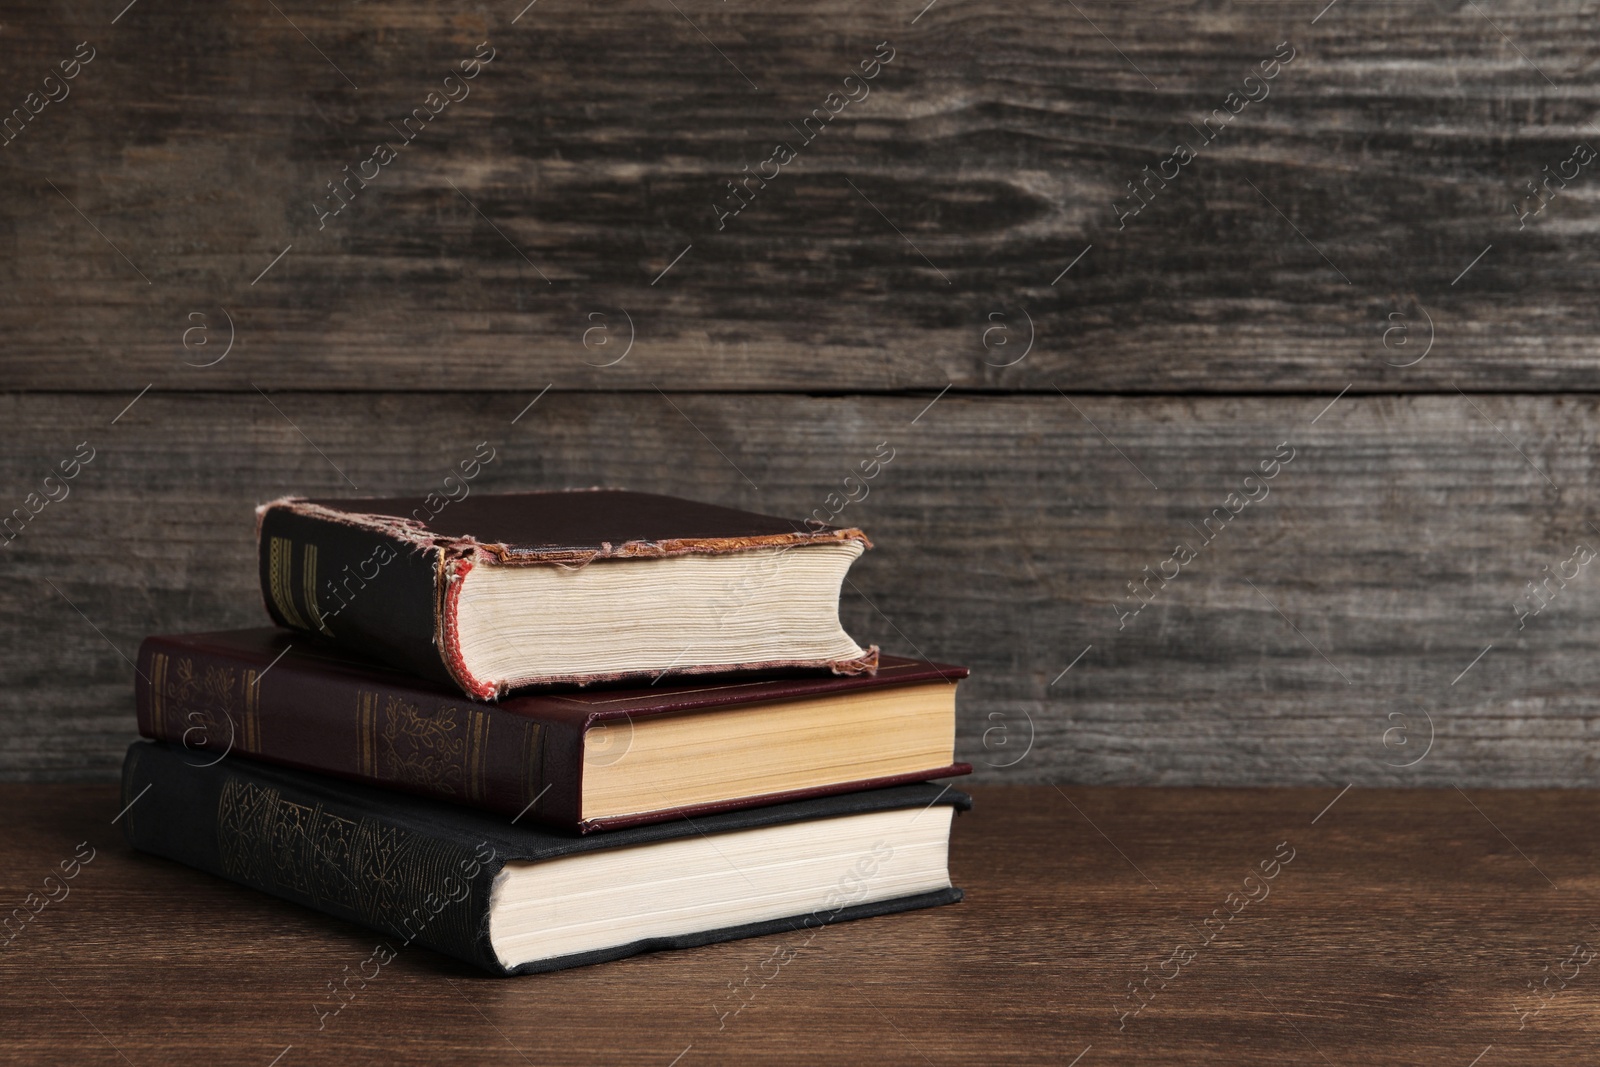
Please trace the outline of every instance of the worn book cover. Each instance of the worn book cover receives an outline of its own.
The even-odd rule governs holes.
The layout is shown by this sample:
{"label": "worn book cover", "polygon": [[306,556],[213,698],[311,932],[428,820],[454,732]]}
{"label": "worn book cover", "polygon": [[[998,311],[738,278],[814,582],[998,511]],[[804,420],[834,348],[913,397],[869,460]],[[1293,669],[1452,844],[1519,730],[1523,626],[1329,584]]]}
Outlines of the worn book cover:
{"label": "worn book cover", "polygon": [[839,626],[836,602],[845,571],[870,544],[862,530],[773,517],[661,495],[613,490],[473,495],[435,505],[414,499],[279,499],[257,509],[260,583],[267,608],[276,624],[312,635],[412,673],[450,681],[471,697],[490,698],[526,686],[772,668],[814,668],[840,673],[871,672],[878,650],[856,644]]}

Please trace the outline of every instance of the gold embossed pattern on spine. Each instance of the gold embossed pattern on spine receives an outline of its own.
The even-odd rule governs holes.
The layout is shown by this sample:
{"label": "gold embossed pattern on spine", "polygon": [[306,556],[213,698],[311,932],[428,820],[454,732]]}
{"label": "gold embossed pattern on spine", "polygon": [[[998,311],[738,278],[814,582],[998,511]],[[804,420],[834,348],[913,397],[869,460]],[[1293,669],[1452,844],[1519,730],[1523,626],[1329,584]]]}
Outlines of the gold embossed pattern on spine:
{"label": "gold embossed pattern on spine", "polygon": [[474,708],[468,711],[469,721],[468,728],[470,743],[470,758],[469,795],[472,800],[481,802],[485,799],[487,790],[486,779],[488,748],[488,739],[490,720],[489,715],[483,710]]}
{"label": "gold embossed pattern on spine", "polygon": [[151,721],[157,737],[195,748],[232,749],[253,753],[261,751],[260,688],[255,670],[213,665],[198,670],[189,656],[171,660],[166,652],[152,655],[150,681]]}
{"label": "gold embossed pattern on spine", "polygon": [[294,603],[292,575],[293,561],[293,541],[287,538],[271,537],[269,547],[269,591],[274,605],[288,626],[303,630],[308,628]]}
{"label": "gold embossed pattern on spine", "polygon": [[484,802],[489,794],[488,764],[491,717],[486,708],[443,706],[426,712],[417,704],[389,694],[359,690],[356,699],[357,766],[360,774],[373,780],[406,784],[435,794]]}
{"label": "gold embossed pattern on spine", "polygon": [[314,544],[306,544],[303,549],[302,558],[303,597],[307,612],[318,631],[327,636],[332,636],[332,632],[327,625],[318,603],[317,592],[318,566],[318,547]]}
{"label": "gold embossed pattern on spine", "polygon": [[152,728],[157,737],[167,740],[172,740],[167,728],[164,694],[169,658],[166,654],[157,652],[152,655],[149,694]]}
{"label": "gold embossed pattern on spine", "polygon": [[230,773],[219,798],[217,817],[218,849],[224,873],[231,878],[321,906],[339,908],[397,936],[459,946],[470,944],[476,932],[467,872],[474,853],[434,838],[419,836],[369,816],[349,817],[328,812],[322,804],[300,804],[284,799],[278,789],[266,788]]}
{"label": "gold embossed pattern on spine", "polygon": [[375,754],[377,733],[377,711],[378,695],[373,692],[362,690],[357,692],[357,764],[360,775],[373,780],[377,777],[376,772]]}
{"label": "gold embossed pattern on spine", "polygon": [[473,796],[473,781],[482,779],[481,758],[486,745],[474,744],[475,736],[486,733],[486,716],[481,712],[468,713],[450,705],[424,712],[418,704],[387,693],[365,727],[365,743],[377,779],[405,784],[447,796]]}
{"label": "gold embossed pattern on spine", "polygon": [[254,669],[248,669],[243,672],[241,698],[243,737],[244,748],[251,752],[261,752],[260,687],[257,683],[258,675]]}

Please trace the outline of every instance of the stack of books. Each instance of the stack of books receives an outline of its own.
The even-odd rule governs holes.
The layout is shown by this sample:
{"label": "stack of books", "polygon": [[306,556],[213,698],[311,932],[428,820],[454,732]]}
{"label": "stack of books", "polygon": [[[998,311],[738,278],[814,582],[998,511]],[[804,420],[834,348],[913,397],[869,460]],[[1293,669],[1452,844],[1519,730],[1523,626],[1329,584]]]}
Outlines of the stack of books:
{"label": "stack of books", "polygon": [[138,655],[137,707],[140,735],[124,760],[122,820],[131,845],[503,974],[528,973],[955,902],[947,864],[951,820],[971,799],[931,780],[971,772],[954,758],[957,667],[888,656],[858,645],[839,625],[839,594],[850,565],[870,546],[864,534],[649,494],[595,490],[439,498],[439,507],[401,499],[277,500],[256,512],[261,591],[276,628],[147,638]]}

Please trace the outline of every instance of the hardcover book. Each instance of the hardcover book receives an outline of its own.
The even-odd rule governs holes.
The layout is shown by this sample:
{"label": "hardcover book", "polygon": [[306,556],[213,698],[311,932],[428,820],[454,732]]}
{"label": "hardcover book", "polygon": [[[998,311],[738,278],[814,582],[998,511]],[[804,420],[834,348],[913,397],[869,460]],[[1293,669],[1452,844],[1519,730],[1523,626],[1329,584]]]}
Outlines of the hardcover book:
{"label": "hardcover book", "polygon": [[435,510],[408,499],[278,500],[258,508],[259,573],[266,607],[278,625],[313,634],[406,671],[451,681],[468,695],[486,699],[526,686],[769,668],[823,668],[846,674],[872,671],[878,650],[862,648],[843,631],[838,618],[839,589],[850,566],[870,544],[861,530],[820,526],[653,494],[592,490],[469,496]]}
{"label": "hardcover book", "polygon": [[129,845],[382,932],[395,940],[391,953],[417,943],[500,975],[530,973],[610,960],[653,949],[687,947],[954,902],[962,898],[947,874],[948,838],[954,812],[971,806],[965,794],[927,784],[893,787],[577,837],[514,824],[506,818],[232,756],[212,765],[196,764],[192,751],[155,742],[135,742],[123,767],[123,824]]}
{"label": "hardcover book", "polygon": [[956,682],[969,673],[963,668],[885,656],[875,675],[708,679],[627,689],[579,689],[512,696],[496,704],[475,703],[445,684],[431,683],[348,657],[282,629],[261,629],[147,638],[141,646],[135,685],[139,733],[192,749],[191,762],[207,762],[234,753],[465,804],[581,832],[970,772],[970,765],[954,762]]}

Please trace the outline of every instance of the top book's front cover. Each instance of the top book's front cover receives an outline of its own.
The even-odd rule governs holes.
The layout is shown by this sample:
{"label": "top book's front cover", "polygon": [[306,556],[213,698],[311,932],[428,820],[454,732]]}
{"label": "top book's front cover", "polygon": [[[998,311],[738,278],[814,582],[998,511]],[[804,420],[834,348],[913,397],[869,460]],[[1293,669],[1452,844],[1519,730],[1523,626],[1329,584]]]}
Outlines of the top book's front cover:
{"label": "top book's front cover", "polygon": [[664,495],[620,490],[596,489],[541,492],[472,495],[456,500],[434,494],[427,498],[283,499],[265,507],[282,506],[328,520],[371,529],[424,547],[477,547],[503,562],[572,558],[648,557],[698,552],[727,552],[756,547],[867,539],[862,531],[766,515]]}

